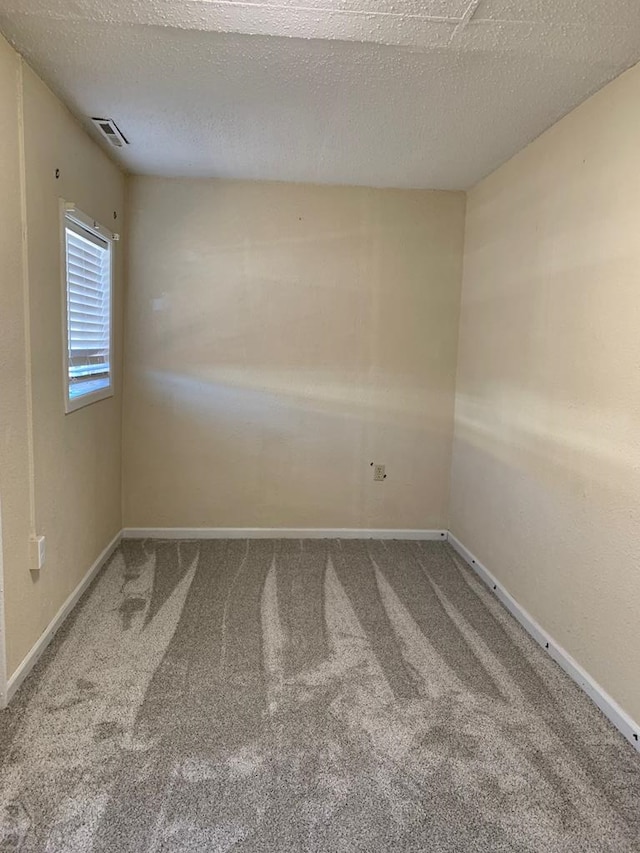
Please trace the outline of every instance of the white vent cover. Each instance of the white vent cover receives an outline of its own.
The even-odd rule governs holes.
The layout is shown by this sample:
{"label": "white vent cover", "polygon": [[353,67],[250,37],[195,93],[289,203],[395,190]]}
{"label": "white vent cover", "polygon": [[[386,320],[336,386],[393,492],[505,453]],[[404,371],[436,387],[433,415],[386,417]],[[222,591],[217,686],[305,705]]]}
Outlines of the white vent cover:
{"label": "white vent cover", "polygon": [[119,148],[129,144],[127,140],[112,119],[93,117],[90,119],[99,131],[108,141],[113,146]]}

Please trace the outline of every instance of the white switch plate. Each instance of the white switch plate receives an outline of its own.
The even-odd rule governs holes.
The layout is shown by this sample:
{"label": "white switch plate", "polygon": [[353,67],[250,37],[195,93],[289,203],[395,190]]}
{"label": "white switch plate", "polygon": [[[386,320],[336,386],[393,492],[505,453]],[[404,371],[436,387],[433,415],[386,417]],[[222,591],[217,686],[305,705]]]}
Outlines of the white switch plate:
{"label": "white switch plate", "polygon": [[34,570],[40,570],[44,567],[46,552],[46,543],[45,536],[41,535],[42,536],[37,536],[31,539],[32,559],[32,566]]}
{"label": "white switch plate", "polygon": [[373,476],[374,481],[382,481],[386,478],[385,469],[385,465],[374,464],[373,469],[374,467],[374,478]]}

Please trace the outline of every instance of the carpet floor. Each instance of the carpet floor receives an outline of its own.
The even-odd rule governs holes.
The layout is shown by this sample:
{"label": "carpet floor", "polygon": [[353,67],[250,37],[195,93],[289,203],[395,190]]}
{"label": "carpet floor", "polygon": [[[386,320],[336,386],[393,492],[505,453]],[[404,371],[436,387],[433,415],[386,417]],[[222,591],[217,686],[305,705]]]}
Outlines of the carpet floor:
{"label": "carpet floor", "polygon": [[30,851],[269,853],[311,852],[486,853],[638,853],[640,849],[640,760],[631,747],[478,581],[447,544],[435,542],[217,540],[196,542],[123,541],[0,720],[0,851]]}

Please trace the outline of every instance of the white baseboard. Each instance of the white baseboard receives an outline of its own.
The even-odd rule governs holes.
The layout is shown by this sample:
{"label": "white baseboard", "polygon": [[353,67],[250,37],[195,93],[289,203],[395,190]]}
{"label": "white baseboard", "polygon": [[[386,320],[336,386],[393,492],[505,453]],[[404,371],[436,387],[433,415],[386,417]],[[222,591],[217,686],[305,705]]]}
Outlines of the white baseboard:
{"label": "white baseboard", "polygon": [[640,751],[640,727],[561,645],[556,642],[539,624],[513,597],[491,573],[450,531],[447,537],[452,546],[477,574],[529,634],[586,694],[639,753]]}
{"label": "white baseboard", "polygon": [[122,535],[120,531],[101,553],[89,569],[81,581],[61,607],[38,640],[7,682],[5,705],[9,703],[16,692],[35,665],[65,620],[94,578],[120,542]]}
{"label": "white baseboard", "polygon": [[391,529],[350,529],[346,528],[326,529],[312,528],[308,529],[298,528],[125,528],[122,532],[122,538],[139,539],[143,538],[160,539],[236,539],[240,538],[263,539],[289,539],[293,538],[322,539],[330,538],[341,539],[392,539],[415,540],[447,540],[447,530]]}

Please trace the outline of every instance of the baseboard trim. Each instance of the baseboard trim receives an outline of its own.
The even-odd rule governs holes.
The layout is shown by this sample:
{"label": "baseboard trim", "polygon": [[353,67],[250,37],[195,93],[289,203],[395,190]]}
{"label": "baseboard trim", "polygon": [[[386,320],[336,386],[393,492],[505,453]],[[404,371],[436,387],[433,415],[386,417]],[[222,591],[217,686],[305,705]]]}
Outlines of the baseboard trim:
{"label": "baseboard trim", "polygon": [[640,727],[564,648],[551,637],[539,624],[517,601],[480,561],[464,546],[460,540],[449,531],[447,539],[455,550],[461,556],[529,634],[583,691],[631,744],[640,753]]}
{"label": "baseboard trim", "polygon": [[287,539],[295,538],[318,539],[391,539],[414,540],[447,540],[447,530],[389,529],[361,529],[339,528],[333,529],[307,528],[123,528],[122,538],[137,539],[145,538],[156,539],[274,539],[278,538]]}
{"label": "baseboard trim", "polygon": [[123,534],[119,531],[94,562],[78,585],[58,611],[43,633],[7,682],[5,705],[9,703],[14,695],[33,668],[87,588],[116,548]]}

